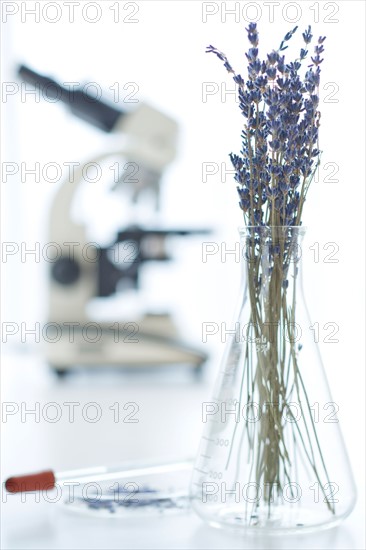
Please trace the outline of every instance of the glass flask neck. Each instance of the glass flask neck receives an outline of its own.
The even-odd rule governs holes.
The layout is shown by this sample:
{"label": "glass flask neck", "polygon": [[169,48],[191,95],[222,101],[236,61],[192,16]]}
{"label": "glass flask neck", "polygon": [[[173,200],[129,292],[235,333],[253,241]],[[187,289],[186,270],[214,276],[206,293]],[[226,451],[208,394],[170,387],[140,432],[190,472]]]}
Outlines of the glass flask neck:
{"label": "glass flask neck", "polygon": [[302,253],[303,239],[307,228],[300,226],[247,226],[239,229],[242,258],[241,266],[242,270],[242,280],[248,289],[258,295],[266,295],[269,291],[270,284],[273,300],[273,292],[287,292],[293,289],[295,284],[300,290],[302,279]]}

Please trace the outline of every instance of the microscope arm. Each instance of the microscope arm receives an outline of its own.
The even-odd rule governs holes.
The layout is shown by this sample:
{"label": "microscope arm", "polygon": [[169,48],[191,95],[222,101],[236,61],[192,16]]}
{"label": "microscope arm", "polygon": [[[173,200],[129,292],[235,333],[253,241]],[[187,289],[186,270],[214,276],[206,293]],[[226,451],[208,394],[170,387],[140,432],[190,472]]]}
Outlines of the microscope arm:
{"label": "microscope arm", "polygon": [[[52,266],[50,285],[50,304],[49,315],[50,319],[61,318],[61,319],[86,317],[85,309],[88,301],[98,294],[98,262],[85,261],[83,254],[83,248],[86,243],[86,234],[84,226],[74,221],[71,216],[73,199],[78,188],[83,181],[84,164],[75,171],[73,181],[66,180],[57,192],[52,205],[49,226],[49,233],[50,241],[61,247],[61,257],[59,258],[59,248],[55,249],[55,255],[58,259]],[[156,175],[156,181],[160,181],[161,175],[166,167],[174,158],[176,149],[177,123],[160,112],[145,104],[141,104],[133,111],[124,115],[118,123],[117,131],[123,133],[126,139],[124,147],[118,150],[105,152],[87,162],[101,163],[110,156],[121,157]],[[73,249],[73,257],[70,259],[70,243],[78,243]],[[55,259],[50,256],[49,260]]]}

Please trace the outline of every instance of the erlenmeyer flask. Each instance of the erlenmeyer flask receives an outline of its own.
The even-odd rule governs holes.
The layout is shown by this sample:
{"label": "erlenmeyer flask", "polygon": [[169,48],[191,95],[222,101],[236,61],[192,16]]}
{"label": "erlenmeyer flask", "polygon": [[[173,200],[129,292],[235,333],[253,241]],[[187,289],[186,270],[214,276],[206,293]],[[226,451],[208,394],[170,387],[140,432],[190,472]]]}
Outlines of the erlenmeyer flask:
{"label": "erlenmeyer flask", "polygon": [[192,506],[198,514],[212,525],[237,527],[251,531],[278,533],[289,531],[306,531],[334,525],[351,512],[356,498],[355,486],[336,415],[337,407],[332,400],[303,297],[301,266],[303,227],[248,227],[240,231],[242,256],[243,282],[235,329],[228,342],[212,400],[203,404],[202,413],[205,427],[195,464],[191,485]]}

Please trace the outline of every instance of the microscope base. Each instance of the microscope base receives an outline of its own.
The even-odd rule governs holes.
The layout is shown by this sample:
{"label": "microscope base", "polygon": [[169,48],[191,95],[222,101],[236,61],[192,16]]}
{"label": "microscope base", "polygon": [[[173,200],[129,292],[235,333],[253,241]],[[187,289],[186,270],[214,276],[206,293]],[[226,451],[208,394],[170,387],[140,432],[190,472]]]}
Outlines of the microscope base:
{"label": "microscope base", "polygon": [[90,322],[84,325],[83,329],[77,328],[70,335],[70,331],[58,335],[58,341],[48,342],[45,351],[46,359],[52,368],[61,375],[78,366],[99,367],[136,367],[167,366],[175,364],[189,365],[199,372],[207,358],[206,354],[200,350],[189,346],[177,339],[151,332],[143,332],[137,329],[138,325],[134,323],[119,323],[116,329],[117,322],[109,325]]}

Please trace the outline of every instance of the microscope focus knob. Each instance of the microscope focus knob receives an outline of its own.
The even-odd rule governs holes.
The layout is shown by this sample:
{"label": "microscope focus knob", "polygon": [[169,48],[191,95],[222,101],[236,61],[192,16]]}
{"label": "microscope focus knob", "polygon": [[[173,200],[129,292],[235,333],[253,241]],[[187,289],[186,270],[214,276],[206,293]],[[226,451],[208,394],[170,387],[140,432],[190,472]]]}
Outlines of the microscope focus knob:
{"label": "microscope focus knob", "polygon": [[69,285],[75,283],[78,279],[80,275],[80,268],[78,263],[74,260],[68,257],[62,257],[53,264],[51,273],[54,280],[63,285]]}

